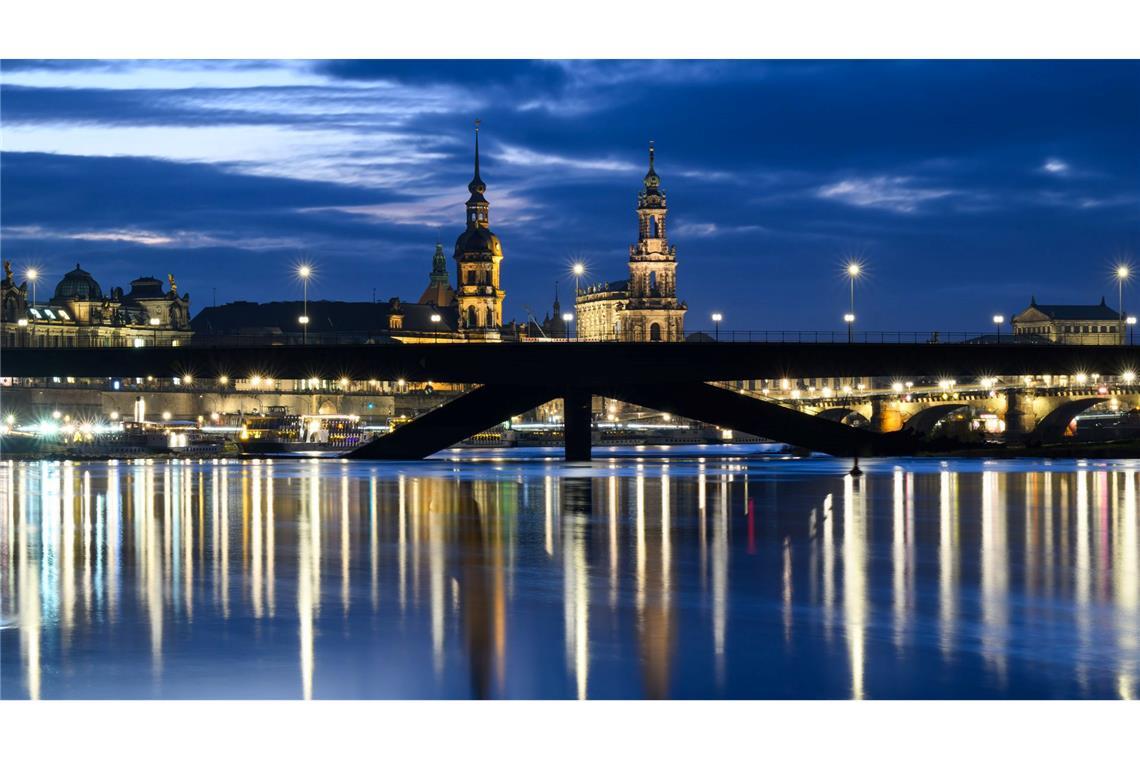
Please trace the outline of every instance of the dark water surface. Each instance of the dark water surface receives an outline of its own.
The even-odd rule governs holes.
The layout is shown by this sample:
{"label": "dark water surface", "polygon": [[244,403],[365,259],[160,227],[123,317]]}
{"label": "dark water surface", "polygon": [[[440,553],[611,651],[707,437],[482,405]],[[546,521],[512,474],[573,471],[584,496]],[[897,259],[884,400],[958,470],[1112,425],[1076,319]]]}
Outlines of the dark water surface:
{"label": "dark water surface", "polygon": [[798,698],[1053,697],[1135,698],[1140,690],[1140,527],[1137,462],[894,460],[862,463],[867,476],[853,481],[845,461],[688,457],[671,453],[668,458],[623,459],[578,466],[539,459],[371,464],[313,460],[0,464],[0,688],[3,698],[644,698]]}

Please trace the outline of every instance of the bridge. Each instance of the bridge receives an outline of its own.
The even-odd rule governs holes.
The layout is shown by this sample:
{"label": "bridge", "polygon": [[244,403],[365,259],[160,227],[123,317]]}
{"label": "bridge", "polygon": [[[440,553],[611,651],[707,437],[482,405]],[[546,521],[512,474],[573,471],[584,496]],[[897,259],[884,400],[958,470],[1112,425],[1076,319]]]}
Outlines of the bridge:
{"label": "bridge", "polygon": [[[1115,377],[1140,368],[1140,349],[1125,345],[1101,346],[995,343],[921,343],[713,342],[631,343],[622,342],[296,345],[202,346],[119,348],[6,348],[0,358],[0,375],[8,377],[174,377],[267,376],[302,379],[316,375],[412,382],[439,382],[479,386],[475,390],[350,453],[352,458],[409,459],[424,457],[548,401],[561,397],[565,405],[565,447],[568,460],[590,459],[591,396],[603,396],[830,454],[866,456],[900,454],[915,450],[918,433],[907,430],[887,432],[844,424],[849,415],[809,415],[769,400],[747,396],[709,383],[760,378],[846,377],[962,377],[1097,374]],[[1048,425],[1055,430],[1065,412]]]}

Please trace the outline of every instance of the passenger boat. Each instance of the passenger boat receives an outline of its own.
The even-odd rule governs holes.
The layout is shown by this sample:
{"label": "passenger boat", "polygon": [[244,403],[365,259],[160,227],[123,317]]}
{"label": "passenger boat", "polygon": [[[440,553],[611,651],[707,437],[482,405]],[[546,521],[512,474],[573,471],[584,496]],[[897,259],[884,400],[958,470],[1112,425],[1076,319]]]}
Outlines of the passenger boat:
{"label": "passenger boat", "polygon": [[284,406],[272,406],[266,415],[246,417],[242,421],[237,443],[243,453],[256,454],[330,452],[353,449],[367,441],[369,436],[363,429],[359,417],[355,415],[317,414],[292,414]]}

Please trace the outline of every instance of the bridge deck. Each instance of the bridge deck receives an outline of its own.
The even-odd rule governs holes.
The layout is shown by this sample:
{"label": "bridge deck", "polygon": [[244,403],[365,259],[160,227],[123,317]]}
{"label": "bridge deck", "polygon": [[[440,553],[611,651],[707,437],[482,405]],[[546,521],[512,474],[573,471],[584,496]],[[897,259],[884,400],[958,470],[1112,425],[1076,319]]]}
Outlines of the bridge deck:
{"label": "bridge deck", "polygon": [[281,379],[301,379],[316,376],[480,384],[491,383],[556,384],[560,386],[594,386],[616,383],[677,382],[790,377],[953,377],[1093,373],[1120,375],[1125,369],[1140,370],[1140,347],[1106,346],[947,344],[694,343],[548,343],[530,344],[504,343],[500,344],[399,344],[320,346],[89,348],[7,348],[0,352],[0,377],[70,376],[75,377],[164,377],[269,376]]}

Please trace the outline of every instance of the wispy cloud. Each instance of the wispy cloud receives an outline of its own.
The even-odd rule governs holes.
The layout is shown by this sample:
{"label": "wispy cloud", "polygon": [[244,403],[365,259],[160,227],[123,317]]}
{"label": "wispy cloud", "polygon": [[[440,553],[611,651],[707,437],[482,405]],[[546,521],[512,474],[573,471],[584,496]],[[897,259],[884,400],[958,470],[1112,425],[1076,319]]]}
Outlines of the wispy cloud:
{"label": "wispy cloud", "polygon": [[954,195],[957,191],[946,188],[935,188],[919,186],[914,178],[899,176],[879,176],[866,178],[847,179],[820,187],[816,193],[819,198],[837,201],[855,206],[878,208],[899,213],[914,213],[925,203]]}

